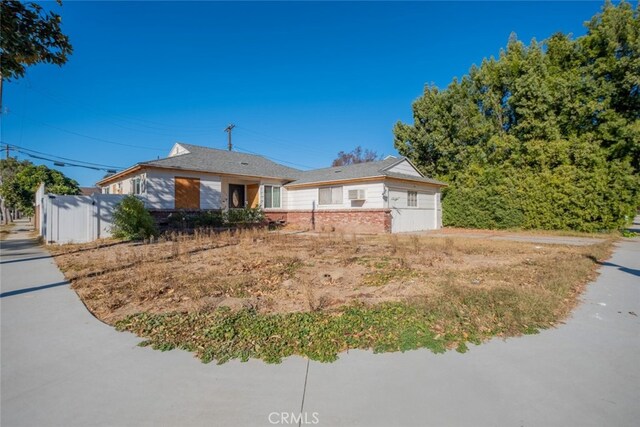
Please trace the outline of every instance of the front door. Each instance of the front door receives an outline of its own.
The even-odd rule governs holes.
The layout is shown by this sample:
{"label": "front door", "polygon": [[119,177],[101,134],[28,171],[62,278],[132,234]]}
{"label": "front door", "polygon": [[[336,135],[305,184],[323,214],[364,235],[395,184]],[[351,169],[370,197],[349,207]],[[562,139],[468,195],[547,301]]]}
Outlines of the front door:
{"label": "front door", "polygon": [[245,185],[229,184],[229,208],[235,209],[240,208],[245,208]]}

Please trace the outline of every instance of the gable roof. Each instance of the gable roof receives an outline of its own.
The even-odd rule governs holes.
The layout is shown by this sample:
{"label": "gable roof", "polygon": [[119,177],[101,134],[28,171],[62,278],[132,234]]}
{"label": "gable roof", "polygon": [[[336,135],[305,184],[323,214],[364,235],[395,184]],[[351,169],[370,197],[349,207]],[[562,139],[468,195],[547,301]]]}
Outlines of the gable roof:
{"label": "gable roof", "polygon": [[181,169],[187,171],[204,172],[278,179],[290,181],[286,186],[292,186],[318,184],[370,178],[390,178],[446,186],[443,182],[421,176],[416,176],[388,171],[394,166],[406,161],[413,165],[406,157],[387,157],[385,160],[303,171],[282,165],[272,161],[262,156],[217,149],[182,143],[177,143],[170,152],[174,154],[162,159],[140,162],[129,168],[116,174],[103,178],[97,185],[102,185],[145,167],[152,167],[174,169]]}
{"label": "gable roof", "polygon": [[424,177],[392,172],[387,171],[394,166],[408,159],[404,157],[396,158],[392,156],[380,161],[361,163],[342,166],[319,169],[301,172],[298,179],[286,185],[291,186],[314,184],[329,183],[337,181],[371,178],[378,177],[383,178],[385,177],[426,183],[444,186],[446,183],[429,178]]}
{"label": "gable roof", "polygon": [[293,180],[300,174],[300,170],[276,163],[262,156],[181,143],[177,143],[172,151],[178,146],[183,149],[179,153],[165,158],[137,163],[121,172],[104,178],[96,184],[101,185],[145,167],[154,167],[213,173]]}
{"label": "gable roof", "polygon": [[293,179],[300,175],[300,170],[276,163],[262,156],[204,147],[190,144],[178,143],[188,152],[161,159],[140,163],[140,165],[155,166],[199,171],[263,177]]}

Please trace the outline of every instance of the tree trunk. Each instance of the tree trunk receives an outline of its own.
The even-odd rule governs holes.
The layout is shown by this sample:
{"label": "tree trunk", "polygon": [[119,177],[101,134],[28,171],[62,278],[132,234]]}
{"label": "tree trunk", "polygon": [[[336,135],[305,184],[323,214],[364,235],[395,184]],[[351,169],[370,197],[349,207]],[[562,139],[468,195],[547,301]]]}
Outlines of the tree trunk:
{"label": "tree trunk", "polygon": [[9,218],[8,214],[9,214],[8,210],[3,199],[0,198],[0,212],[2,216],[2,224],[5,225],[9,223]]}

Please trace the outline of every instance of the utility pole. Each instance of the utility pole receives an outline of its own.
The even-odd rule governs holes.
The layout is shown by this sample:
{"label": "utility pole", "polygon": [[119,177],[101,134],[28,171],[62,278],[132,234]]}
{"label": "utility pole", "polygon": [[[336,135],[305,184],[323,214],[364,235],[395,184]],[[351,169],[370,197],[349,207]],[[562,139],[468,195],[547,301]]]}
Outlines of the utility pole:
{"label": "utility pole", "polygon": [[236,126],[233,124],[229,124],[229,126],[223,130],[226,132],[228,132],[228,150],[231,151],[232,151],[233,146],[232,145],[232,129]]}

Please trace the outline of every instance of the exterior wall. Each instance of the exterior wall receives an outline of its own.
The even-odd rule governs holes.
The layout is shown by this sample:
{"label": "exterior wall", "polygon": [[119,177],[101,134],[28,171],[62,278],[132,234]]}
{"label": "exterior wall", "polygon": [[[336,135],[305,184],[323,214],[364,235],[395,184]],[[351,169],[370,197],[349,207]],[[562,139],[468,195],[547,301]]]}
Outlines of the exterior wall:
{"label": "exterior wall", "polygon": [[[259,179],[235,177],[221,176],[221,199],[222,203],[221,205],[224,210],[227,206],[229,184],[248,185],[259,184],[259,190],[258,194],[259,202],[259,206],[264,207],[264,185],[281,186],[281,209],[285,209],[286,203],[286,190],[283,185],[283,181],[271,179]],[[246,186],[245,188],[245,200],[247,197]]]}
{"label": "exterior wall", "polygon": [[[440,201],[440,187],[408,183],[394,182],[387,183],[388,199],[388,205],[391,210],[393,219],[392,226],[392,232],[415,231],[436,229],[441,228],[442,215]],[[408,191],[417,191],[417,207],[408,207]]]}
{"label": "exterior wall", "polygon": [[[319,205],[319,188],[326,186],[319,186],[308,188],[287,188],[283,196],[283,208],[279,210],[266,210],[267,217],[275,221],[284,221],[290,226],[295,228],[322,231],[334,231],[368,233],[383,233],[391,231],[391,212],[387,208],[383,194],[385,187],[382,180],[378,182],[349,183],[343,186],[336,182],[336,186],[342,186],[343,198],[343,203],[339,205]],[[365,200],[349,200],[348,195],[349,190],[365,190]]]}
{"label": "exterior wall", "polygon": [[[145,173],[127,177],[119,181],[122,187],[122,195],[132,191],[132,177],[145,176],[144,193],[140,196],[149,210],[170,211],[175,209],[175,176],[200,178],[200,209],[205,210],[227,209],[228,191],[229,184],[250,185],[259,184],[259,204],[264,208],[264,185],[279,185],[281,189],[281,207],[264,209],[267,216],[274,221],[282,221],[302,229],[355,231],[356,232],[397,232],[436,229],[442,227],[442,214],[440,200],[440,187],[424,183],[410,182],[389,178],[378,181],[351,182],[346,184],[335,183],[342,188],[343,203],[336,205],[319,205],[319,189],[326,186],[317,186],[305,188],[285,187],[282,180],[235,177],[184,171],[168,171],[156,169],[148,169]],[[406,174],[418,174],[409,162],[405,161],[391,169],[395,172]],[[349,200],[348,196],[349,190],[365,190],[365,200]],[[418,207],[409,207],[407,204],[407,191],[417,191]]]}
{"label": "exterior wall", "polygon": [[211,210],[226,209],[227,205],[229,184],[249,185],[254,184],[260,184],[259,195],[260,203],[263,207],[264,193],[264,185],[274,185],[281,186],[281,209],[285,209],[287,204],[287,191],[281,180],[234,177],[228,176],[220,176],[212,174],[184,171],[167,171],[159,169],[149,169],[144,173],[127,176],[102,188],[102,193],[117,194],[133,194],[133,178],[144,177],[143,193],[138,196],[144,201],[147,208],[153,210],[175,210],[175,176],[200,179],[200,209]]}
{"label": "exterior wall", "polygon": [[[385,203],[383,197],[384,186],[382,181],[378,182],[366,182],[358,184],[353,184],[343,185],[343,203],[340,205],[322,205],[318,204],[320,187],[304,188],[299,189],[293,188],[287,188],[286,208],[290,210],[338,210],[345,209],[347,210],[360,208],[365,209],[381,209],[385,208]],[[348,199],[348,190],[360,189],[365,190],[365,201],[353,201]]]}
{"label": "exterior wall", "polygon": [[266,212],[267,218],[273,221],[285,221],[287,225],[297,229],[321,231],[334,231],[352,233],[387,233],[391,231],[391,213],[389,209],[350,209],[330,210],[315,210],[317,211],[307,210],[288,211],[282,210],[271,210]]}
{"label": "exterior wall", "polygon": [[101,191],[102,194],[123,194],[121,195],[133,194],[133,180],[136,178],[142,178],[143,182],[143,190],[144,188],[144,183],[146,179],[146,173],[138,173],[140,174],[130,175],[107,186],[102,188]]}
{"label": "exterior wall", "polygon": [[398,173],[402,174],[415,176],[419,177],[423,176],[406,160],[405,160],[400,163],[387,170],[390,172]]}
{"label": "exterior wall", "polygon": [[148,170],[146,173],[146,191],[142,196],[148,209],[170,210],[175,208],[175,176],[187,177],[200,179],[200,209],[220,209],[222,206],[222,181],[220,177],[215,175],[194,172],[180,171]]}
{"label": "exterior wall", "polygon": [[120,180],[110,184],[109,186],[102,188],[102,194],[128,194],[132,193],[132,177],[127,177],[127,178]]}
{"label": "exterior wall", "polygon": [[267,185],[276,186],[280,186],[281,198],[281,204],[280,208],[274,208],[266,209],[267,211],[272,210],[282,210],[288,208],[288,190],[284,186],[282,181],[276,180],[263,179],[260,182],[259,199],[260,197],[259,205],[264,208],[264,186]]}

